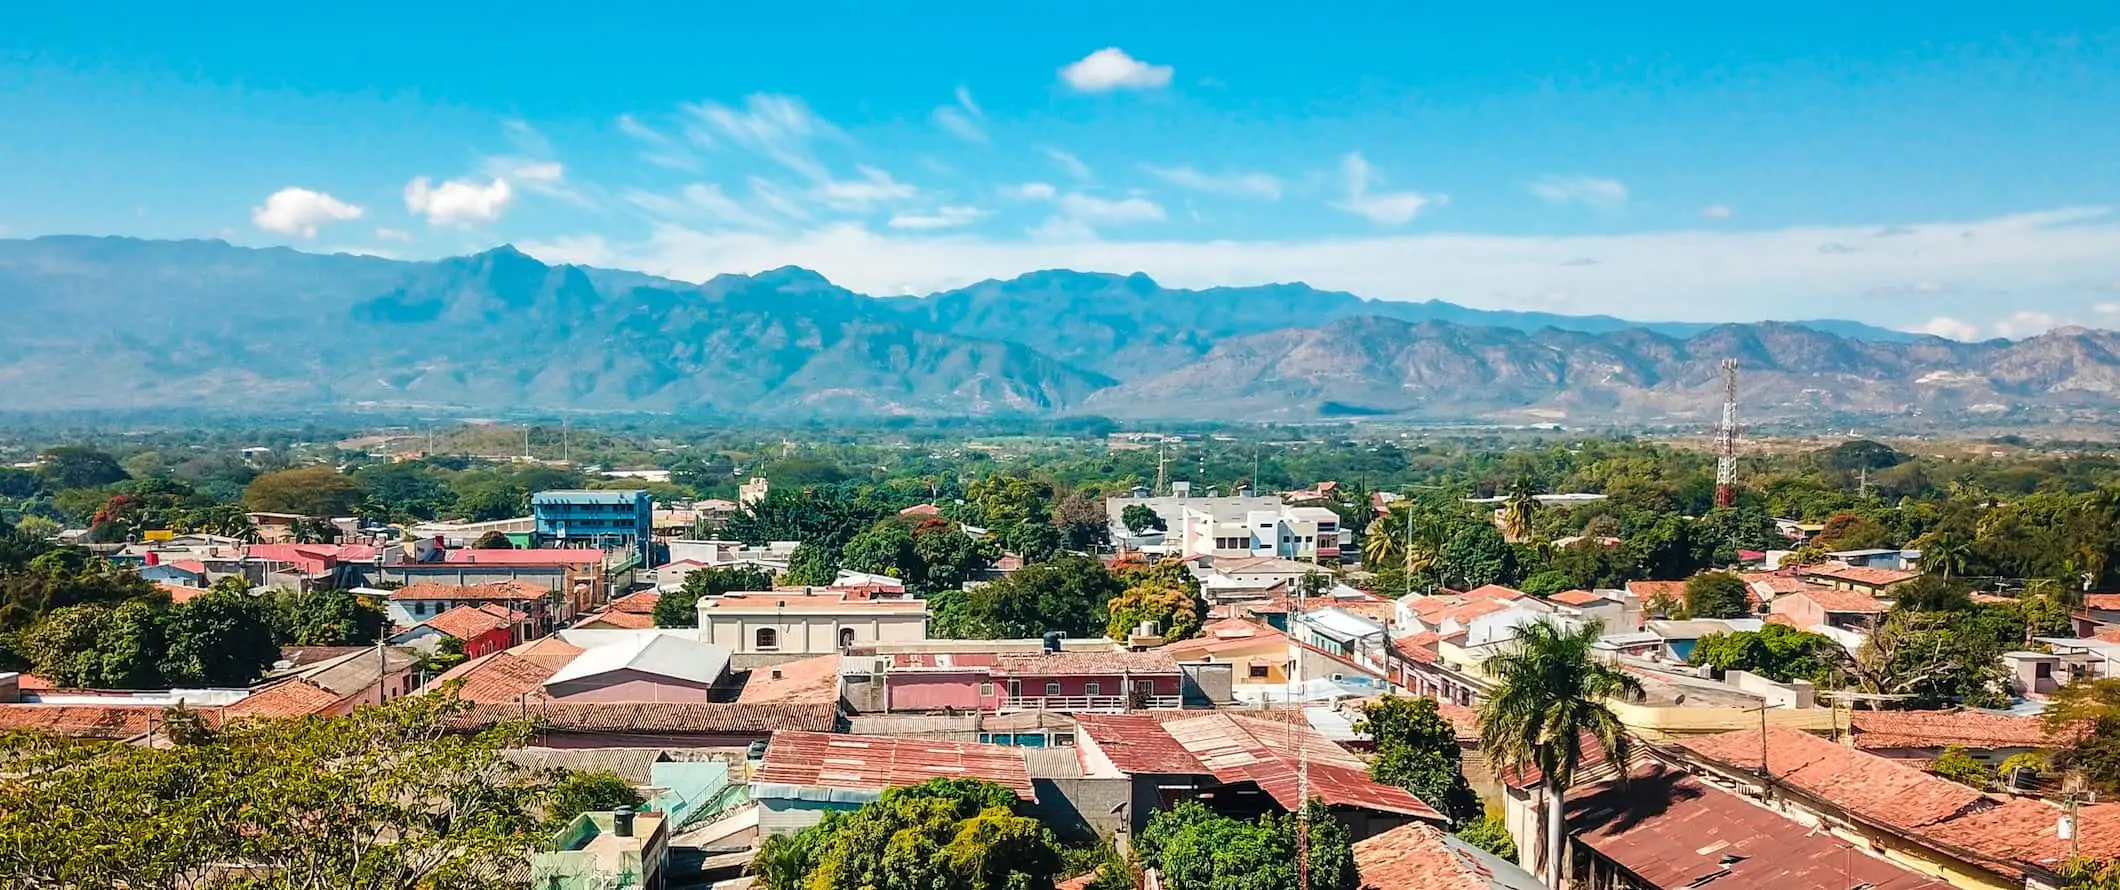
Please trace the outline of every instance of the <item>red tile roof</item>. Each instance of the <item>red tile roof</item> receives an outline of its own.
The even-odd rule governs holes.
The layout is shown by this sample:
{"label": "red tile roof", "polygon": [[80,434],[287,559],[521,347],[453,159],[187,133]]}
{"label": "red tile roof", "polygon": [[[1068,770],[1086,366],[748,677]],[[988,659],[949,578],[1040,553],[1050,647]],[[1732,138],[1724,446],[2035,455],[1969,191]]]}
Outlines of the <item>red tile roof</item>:
{"label": "red tile roof", "polygon": [[[1932,839],[1976,852],[1987,859],[1987,866],[2012,878],[2022,874],[2022,865],[2028,863],[2052,871],[2066,863],[2070,843],[2058,836],[2058,826],[2063,814],[2059,807],[2033,799],[2012,798],[2000,805],[1954,819],[1926,830]],[[2079,808],[2078,815],[2080,854],[2090,862],[2120,859],[2120,804],[2106,803]]]}
{"label": "red tile roof", "polygon": [[613,611],[641,614],[652,614],[662,597],[660,591],[648,590],[625,595],[612,600],[608,608]]}
{"label": "red tile roof", "polygon": [[1813,588],[1817,586],[1800,578],[1776,572],[1751,572],[1740,574],[1740,578],[1749,586],[1762,584],[1770,592],[1777,595]]}
{"label": "red tile roof", "polygon": [[264,688],[223,709],[224,720],[242,717],[267,718],[288,718],[312,715],[333,709],[343,700],[341,696],[306,680],[297,678],[280,682]]}
{"label": "red tile roof", "polygon": [[1569,590],[1551,595],[1548,599],[1552,601],[1578,607],[1607,601],[1603,596],[1586,590]]}
{"label": "red tile roof", "polygon": [[1951,884],[1893,864],[1826,832],[1814,831],[1782,815],[1676,771],[1666,771],[1658,765],[1638,773],[1626,783],[1610,782],[1585,787],[1569,795],[1567,823],[1581,843],[1637,876],[1649,886],[1669,888],[1712,887],[1721,890],[1796,890],[1800,888],[1865,887],[1875,890],[1950,890]]}
{"label": "red tile roof", "polygon": [[1879,614],[1889,612],[1891,604],[1862,592],[1813,587],[1779,596],[1775,599],[1802,597],[1816,604],[1824,611],[1830,613]]}
{"label": "red tile roof", "polygon": [[509,628],[512,622],[481,609],[470,606],[458,605],[420,623],[462,641],[470,641],[497,630]]}
{"label": "red tile roof", "polygon": [[[1873,755],[1794,729],[1772,726],[1767,732],[1767,767],[1777,783],[1802,791],[1853,814],[1890,827],[1911,831],[1955,818],[1987,804],[1981,792],[1897,761]],[[1750,774],[1759,771],[1762,745],[1760,729],[1750,729],[1680,740],[1676,743],[1701,757]]]}
{"label": "red tile roof", "polygon": [[762,762],[752,776],[753,786],[767,785],[871,791],[916,785],[937,778],[969,778],[985,780],[1009,788],[1025,801],[1036,801],[1023,749],[1014,747],[910,738],[785,731],[774,733]]}
{"label": "red tile roof", "polygon": [[184,561],[174,561],[166,564],[175,568],[197,575],[203,575],[208,571],[203,561],[186,560]]}
{"label": "red tile roof", "polygon": [[1427,824],[1413,823],[1356,842],[1351,849],[1363,890],[1535,890],[1541,886],[1535,877],[1513,864],[1483,853]]}
{"label": "red tile roof", "polygon": [[446,671],[428,685],[427,689],[439,689],[441,684],[461,680],[464,684],[457,694],[462,700],[479,704],[517,702],[525,695],[542,695],[542,684],[558,670],[532,662],[510,652],[500,652],[469,660]]}
{"label": "red tile roof", "polygon": [[2069,742],[2047,732],[2039,719],[1972,710],[1933,710],[1929,711],[1855,711],[1851,719],[1855,747],[1863,749],[1964,747],[1973,749],[2061,747]]}
{"label": "red tile roof", "polygon": [[1820,577],[1873,587],[1885,587],[1918,578],[1920,573],[1907,571],[1861,566],[1849,566],[1842,564],[1828,563],[1809,567],[1800,570],[1803,575],[1809,577]]}
{"label": "red tile roof", "polygon": [[733,703],[569,703],[532,699],[527,706],[514,702],[475,705],[453,722],[460,728],[475,728],[529,717],[543,731],[626,735],[635,734],[734,734],[757,735],[802,731],[828,733],[835,728],[839,717],[836,704],[794,703],[743,704]]}
{"label": "red tile roof", "polygon": [[563,668],[584,651],[581,647],[577,647],[556,636],[550,636],[510,648],[509,653],[553,672]]}
{"label": "red tile roof", "polygon": [[161,582],[156,582],[155,586],[168,594],[173,605],[182,605],[209,591],[205,588],[194,587]]}
{"label": "red tile roof", "polygon": [[610,609],[585,616],[574,626],[582,628],[643,629],[654,628],[653,615]]}
{"label": "red tile roof", "polygon": [[2086,609],[2104,611],[2120,611],[2120,593],[2101,593],[2099,594],[2086,594],[2083,599]]}
{"label": "red tile roof", "polygon": [[485,584],[464,586],[425,582],[415,582],[390,592],[389,599],[394,601],[417,600],[496,601],[536,601],[555,594],[551,589],[522,581],[509,580]]}
{"label": "red tile roof", "polygon": [[114,740],[130,739],[146,734],[164,709],[158,706],[0,704],[0,730],[24,730],[74,738]]}
{"label": "red tile roof", "polygon": [[2120,643],[2120,626],[2115,626],[2102,629],[2091,638],[2105,642]]}
{"label": "red tile roof", "polygon": [[1496,584],[1488,584],[1466,592],[1462,595],[1468,599],[1496,599],[1505,601],[1522,599],[1526,598],[1526,594],[1514,588]]}
{"label": "red tile roof", "polygon": [[1201,763],[1203,768],[1223,783],[1251,782],[1292,812],[1304,804],[1297,775],[1298,752],[1307,760],[1311,794],[1329,805],[1357,807],[1439,821],[1443,818],[1428,804],[1401,788],[1379,784],[1368,778],[1366,762],[1305,725],[1273,721],[1228,712],[1166,720],[1162,728]]}
{"label": "red tile roof", "polygon": [[[837,702],[840,694],[838,669],[840,658],[835,652],[764,667],[754,668],[736,700],[740,703],[793,702]],[[776,671],[780,676],[776,679],[773,675]]]}
{"label": "red tile roof", "polygon": [[1626,581],[1626,590],[1634,594],[1645,602],[1660,598],[1679,600],[1684,599],[1685,581],[1658,580],[1660,581]]}
{"label": "red tile roof", "polygon": [[1165,651],[1066,651],[1042,655],[1001,654],[995,660],[991,672],[994,676],[1100,676],[1127,673],[1142,675],[1180,673],[1177,662]]}

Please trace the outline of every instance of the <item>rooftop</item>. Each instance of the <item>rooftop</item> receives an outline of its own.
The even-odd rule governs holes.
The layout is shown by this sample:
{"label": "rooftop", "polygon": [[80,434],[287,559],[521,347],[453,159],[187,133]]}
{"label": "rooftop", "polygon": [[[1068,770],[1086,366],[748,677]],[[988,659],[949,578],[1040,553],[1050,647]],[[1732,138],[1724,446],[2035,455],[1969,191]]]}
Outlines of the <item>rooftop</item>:
{"label": "rooftop", "polygon": [[459,728],[474,728],[527,718],[534,720],[541,731],[587,734],[725,734],[762,735],[795,731],[832,732],[838,720],[837,704],[787,703],[751,704],[705,703],[574,703],[532,700],[526,704],[513,702],[474,705],[454,721]]}
{"label": "rooftop", "polygon": [[877,599],[847,596],[844,592],[826,590],[822,592],[793,592],[783,591],[732,593],[713,599],[702,598],[697,606],[702,612],[710,610],[744,614],[799,613],[848,613],[913,615],[926,613],[927,602],[916,599]]}
{"label": "rooftop", "polygon": [[1114,649],[1109,651],[1063,651],[1051,654],[1029,655],[1002,654],[995,657],[992,673],[998,676],[1037,676],[1141,674],[1177,674],[1181,670],[1169,653],[1161,651],[1134,652]]}
{"label": "rooftop", "polygon": [[551,596],[553,592],[548,588],[516,580],[508,580],[493,583],[474,585],[450,585],[424,581],[411,583],[390,592],[389,597],[392,601],[423,600],[492,601],[535,601]]}
{"label": "rooftop", "polygon": [[295,675],[342,696],[350,696],[363,691],[380,682],[383,676],[411,669],[421,661],[421,657],[411,650],[393,646],[381,648],[363,647],[360,651],[324,661],[298,671]]}
{"label": "rooftop", "polygon": [[301,678],[293,678],[263,688],[223,710],[224,718],[250,717],[265,718],[290,718],[320,713],[335,708],[344,698],[338,694]]}
{"label": "rooftop", "polygon": [[1948,890],[1952,885],[1872,856],[1827,832],[1814,831],[1775,812],[1679,772],[1651,766],[1625,783],[1609,782],[1586,787],[1569,796],[1568,824],[1580,842],[1654,886],[1672,888],[1712,886],[1721,890],[1793,890],[1797,888],[1864,887],[1874,890]]}
{"label": "rooftop", "polygon": [[[604,553],[594,549],[467,549],[444,550],[443,557],[446,564],[475,564],[515,566],[601,565]],[[420,564],[407,564],[399,568],[414,567]]]}
{"label": "rooftop", "polygon": [[1411,823],[1357,842],[1351,850],[1364,890],[1540,890],[1543,886],[1536,877],[1518,866],[1468,844],[1427,824]]}
{"label": "rooftop", "polygon": [[476,607],[464,605],[458,605],[420,623],[459,640],[472,640],[494,631],[508,629],[512,623],[508,620]]}
{"label": "rooftop", "polygon": [[1610,602],[1604,596],[1587,590],[1567,590],[1547,597],[1550,601],[1578,607],[1605,602]]}
{"label": "rooftop", "polygon": [[2038,718],[2011,715],[1987,711],[1958,709],[1922,711],[1854,711],[1851,718],[1855,747],[1863,749],[1964,747],[1977,749],[2058,747],[2068,742],[2047,732]]}
{"label": "rooftop", "polygon": [[511,652],[500,652],[469,660],[450,669],[429,683],[427,689],[435,689],[447,682],[461,680],[464,684],[457,694],[460,699],[477,704],[516,702],[526,695],[541,694],[542,684],[554,673],[553,669],[529,661]]}
{"label": "rooftop", "polygon": [[1911,580],[1919,576],[1918,572],[1860,566],[1850,566],[1839,563],[1828,563],[1799,569],[1800,574],[1809,577],[1819,577],[1867,586],[1883,587]]}
{"label": "rooftop", "polygon": [[730,654],[727,650],[685,636],[648,631],[639,634],[637,639],[587,649],[544,681],[549,686],[620,671],[643,673],[703,686],[713,686],[726,671]]}
{"label": "rooftop", "polygon": [[980,744],[894,737],[847,735],[814,732],[786,731],[774,733],[764,758],[751,778],[755,786],[780,786],[800,793],[801,788],[878,793],[887,788],[912,786],[935,778],[975,778],[1003,785],[1028,802],[1036,800],[1022,748]]}
{"label": "rooftop", "polygon": [[1377,783],[1368,778],[1366,762],[1303,723],[1230,713],[1181,712],[1158,720],[1158,727],[1169,741],[1159,739],[1142,719],[1117,720],[1101,717],[1078,718],[1100,750],[1121,772],[1202,774],[1228,784],[1253,783],[1291,812],[1302,805],[1297,769],[1298,752],[1307,760],[1311,794],[1330,805],[1356,807],[1441,821],[1440,815],[1420,799],[1402,789]]}
{"label": "rooftop", "polygon": [[1889,603],[1859,591],[1849,591],[1823,587],[1811,587],[1782,594],[1780,598],[1802,597],[1816,604],[1824,611],[1830,613],[1883,614],[1889,612],[1891,607]]}
{"label": "rooftop", "polygon": [[751,670],[736,700],[740,703],[790,702],[838,702],[840,687],[839,672],[840,656],[834,652]]}
{"label": "rooftop", "polygon": [[615,598],[609,604],[610,611],[643,614],[652,614],[662,597],[660,592],[653,590],[646,590]]}
{"label": "rooftop", "polygon": [[[1765,746],[1768,772],[1783,786],[1794,787],[1848,812],[1889,827],[1911,831],[1946,821],[1987,805],[1987,799],[1978,791],[1897,761],[1862,752],[1798,730],[1777,726],[1768,728]],[[1749,773],[1757,773],[1761,765],[1761,730],[1751,729],[1678,740],[1676,744],[1703,758]]]}

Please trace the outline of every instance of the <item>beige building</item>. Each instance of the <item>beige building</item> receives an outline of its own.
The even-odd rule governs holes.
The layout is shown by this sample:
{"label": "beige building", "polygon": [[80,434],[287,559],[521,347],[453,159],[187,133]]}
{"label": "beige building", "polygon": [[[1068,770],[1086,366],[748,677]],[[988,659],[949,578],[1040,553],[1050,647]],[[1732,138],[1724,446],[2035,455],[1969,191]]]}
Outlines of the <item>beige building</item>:
{"label": "beige building", "polygon": [[740,654],[825,654],[856,646],[926,640],[926,601],[911,599],[873,599],[830,589],[733,593],[717,598],[702,598],[697,605],[701,640]]}

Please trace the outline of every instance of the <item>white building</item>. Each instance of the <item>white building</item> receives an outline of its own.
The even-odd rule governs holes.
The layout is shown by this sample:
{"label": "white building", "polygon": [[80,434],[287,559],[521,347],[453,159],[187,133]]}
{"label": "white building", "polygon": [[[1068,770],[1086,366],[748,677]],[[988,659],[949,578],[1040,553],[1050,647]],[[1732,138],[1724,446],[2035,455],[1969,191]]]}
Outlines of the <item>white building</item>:
{"label": "white building", "polygon": [[789,590],[735,593],[716,598],[702,598],[697,605],[700,640],[743,654],[821,654],[837,652],[853,646],[926,640],[927,603],[919,599],[872,599],[830,590]]}
{"label": "white building", "polygon": [[[1287,506],[1276,496],[1199,498],[1178,495],[1161,497],[1116,497],[1107,499],[1107,512],[1112,538],[1134,549],[1156,550],[1185,557],[1205,555],[1221,557],[1259,556],[1338,563],[1343,537],[1338,515],[1327,508]],[[1122,522],[1126,508],[1137,505],[1147,507],[1163,521],[1165,529],[1136,535]]]}

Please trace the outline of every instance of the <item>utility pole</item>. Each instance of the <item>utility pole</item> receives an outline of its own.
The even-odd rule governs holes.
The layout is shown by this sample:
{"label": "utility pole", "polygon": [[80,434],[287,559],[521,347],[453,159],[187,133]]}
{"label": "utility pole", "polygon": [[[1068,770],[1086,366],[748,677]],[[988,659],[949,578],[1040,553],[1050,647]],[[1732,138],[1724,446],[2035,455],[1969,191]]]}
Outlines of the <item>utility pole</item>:
{"label": "utility pole", "polygon": [[1157,466],[1157,477],[1152,496],[1161,496],[1167,493],[1166,488],[1168,481],[1168,438],[1159,438],[1159,452]]}

